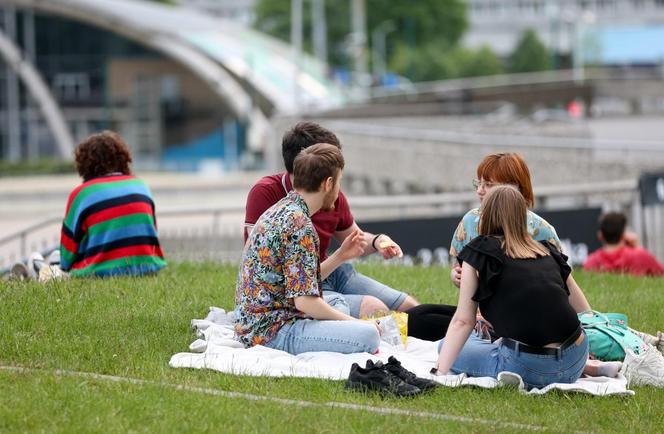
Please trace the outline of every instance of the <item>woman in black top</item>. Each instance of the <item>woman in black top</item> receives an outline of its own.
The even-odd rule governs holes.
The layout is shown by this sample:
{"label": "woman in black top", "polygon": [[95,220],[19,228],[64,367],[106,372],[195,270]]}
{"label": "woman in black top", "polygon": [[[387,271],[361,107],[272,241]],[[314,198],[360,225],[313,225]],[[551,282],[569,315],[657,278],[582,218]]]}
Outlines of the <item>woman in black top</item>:
{"label": "woman in black top", "polygon": [[[475,238],[457,256],[462,263],[462,276],[458,307],[448,329],[445,339],[441,342],[437,370],[438,374],[465,373],[471,376],[495,376],[502,371],[510,371],[520,375],[528,387],[543,387],[554,382],[571,383],[576,381],[582,373],[588,356],[588,341],[581,329],[575,310],[570,304],[568,284],[571,272],[564,255],[546,241],[537,242],[528,234],[526,222],[527,204],[521,193],[512,185],[500,185],[492,188],[482,203],[479,237]],[[475,325],[478,306],[487,320],[493,325],[494,335],[501,338],[492,343],[471,333]]]}

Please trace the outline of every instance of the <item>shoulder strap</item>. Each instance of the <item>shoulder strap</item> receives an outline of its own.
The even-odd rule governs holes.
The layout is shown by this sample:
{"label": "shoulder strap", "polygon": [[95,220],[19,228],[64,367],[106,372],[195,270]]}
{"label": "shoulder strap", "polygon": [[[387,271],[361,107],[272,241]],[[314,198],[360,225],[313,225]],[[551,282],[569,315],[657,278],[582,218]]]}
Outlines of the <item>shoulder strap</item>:
{"label": "shoulder strap", "polygon": [[578,314],[579,319],[584,329],[596,329],[609,336],[624,349],[629,349],[639,355],[643,340],[621,325],[613,324],[611,320],[608,316],[596,311],[587,311]]}

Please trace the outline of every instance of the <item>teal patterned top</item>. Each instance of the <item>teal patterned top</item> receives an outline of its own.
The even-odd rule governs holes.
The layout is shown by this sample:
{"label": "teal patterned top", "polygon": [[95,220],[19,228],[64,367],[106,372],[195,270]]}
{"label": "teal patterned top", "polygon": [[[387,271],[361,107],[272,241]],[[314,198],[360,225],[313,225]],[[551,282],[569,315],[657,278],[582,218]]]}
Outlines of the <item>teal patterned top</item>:
{"label": "teal patterned top", "polygon": [[[470,241],[479,235],[479,223],[480,215],[479,208],[474,208],[467,212],[456,228],[451,242],[450,253],[450,257],[456,257]],[[527,216],[527,221],[528,231],[536,241],[547,241],[554,245],[561,252],[561,244],[554,227],[541,217],[528,209]]]}

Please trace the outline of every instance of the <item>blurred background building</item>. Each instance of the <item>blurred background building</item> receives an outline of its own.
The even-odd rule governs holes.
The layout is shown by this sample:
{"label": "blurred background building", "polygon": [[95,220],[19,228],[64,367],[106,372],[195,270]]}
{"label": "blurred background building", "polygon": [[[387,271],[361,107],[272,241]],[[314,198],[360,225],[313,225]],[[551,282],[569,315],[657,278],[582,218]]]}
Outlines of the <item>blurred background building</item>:
{"label": "blurred background building", "polygon": [[3,158],[15,161],[52,156],[70,157],[49,132],[49,118],[36,101],[31,82],[20,75],[21,68],[30,68],[64,119],[74,142],[101,128],[118,130],[133,147],[139,167],[172,170],[196,170],[203,164],[219,163],[222,170],[256,167],[260,162],[267,118],[277,111],[292,110],[293,104],[331,106],[338,105],[339,97],[315,61],[302,60],[295,64],[288,46],[245,25],[247,9],[238,6],[217,18],[201,10],[142,1],[60,1],[46,2],[5,0],[0,11],[4,41],[20,55],[3,65],[0,105],[2,120],[0,142]]}
{"label": "blurred background building", "polygon": [[[563,55],[571,55],[580,36],[587,51],[595,50],[597,56],[592,63],[611,64],[661,63],[664,53],[661,45],[651,43],[662,39],[658,35],[664,27],[664,2],[655,0],[480,0],[468,0],[468,10],[470,26],[464,38],[465,44],[475,47],[487,44],[500,55],[509,55],[521,34],[528,29],[536,29],[539,37],[550,50]],[[620,33],[626,38],[612,37]],[[648,51],[647,55],[643,57],[642,50]]]}

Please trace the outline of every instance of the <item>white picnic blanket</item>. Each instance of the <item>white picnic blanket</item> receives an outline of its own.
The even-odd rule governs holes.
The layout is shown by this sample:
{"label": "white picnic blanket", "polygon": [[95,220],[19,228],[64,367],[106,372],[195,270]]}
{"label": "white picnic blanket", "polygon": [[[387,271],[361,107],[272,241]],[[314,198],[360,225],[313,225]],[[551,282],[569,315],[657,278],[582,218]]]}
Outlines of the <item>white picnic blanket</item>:
{"label": "white picnic blanket", "polygon": [[405,368],[424,378],[431,378],[448,387],[471,386],[490,388],[508,385],[517,386],[521,393],[542,394],[555,390],[580,392],[595,395],[634,395],[633,391],[627,389],[627,379],[621,375],[615,378],[601,377],[583,378],[572,384],[555,383],[541,389],[526,390],[520,377],[516,374],[508,372],[499,373],[498,380],[490,377],[468,377],[464,374],[433,377],[428,371],[435,365],[437,357],[436,343],[409,337],[405,349],[382,342],[378,354],[374,355],[368,353],[346,354],[331,352],[310,352],[295,356],[285,352],[261,346],[257,346],[247,349],[233,338],[233,322],[232,313],[226,313],[223,309],[211,307],[208,316],[204,320],[192,319],[192,325],[199,338],[190,345],[191,352],[174,354],[168,364],[174,368],[212,369],[221,372],[238,375],[282,377],[309,377],[336,380],[344,380],[348,377],[352,363],[364,365],[368,359],[386,362],[389,356],[395,356]]}

